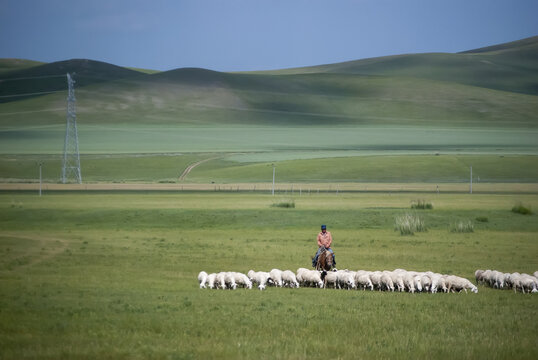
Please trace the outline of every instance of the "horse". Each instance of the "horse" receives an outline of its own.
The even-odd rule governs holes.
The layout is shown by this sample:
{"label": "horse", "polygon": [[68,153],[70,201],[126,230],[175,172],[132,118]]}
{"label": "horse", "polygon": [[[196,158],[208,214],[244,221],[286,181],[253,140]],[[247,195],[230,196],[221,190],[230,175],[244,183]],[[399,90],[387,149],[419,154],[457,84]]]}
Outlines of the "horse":
{"label": "horse", "polygon": [[329,251],[324,247],[322,247],[319,255],[317,261],[315,268],[319,271],[330,271],[333,266],[333,257],[330,251]]}

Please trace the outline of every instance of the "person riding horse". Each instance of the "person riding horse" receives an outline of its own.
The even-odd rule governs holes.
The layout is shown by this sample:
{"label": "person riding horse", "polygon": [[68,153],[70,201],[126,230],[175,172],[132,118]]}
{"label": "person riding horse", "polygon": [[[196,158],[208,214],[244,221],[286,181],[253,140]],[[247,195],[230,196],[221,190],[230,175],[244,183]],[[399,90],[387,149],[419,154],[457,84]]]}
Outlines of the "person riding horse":
{"label": "person riding horse", "polygon": [[334,268],[336,265],[334,252],[331,248],[332,240],[332,236],[330,232],[326,230],[326,225],[321,225],[321,232],[318,234],[317,238],[318,250],[312,261],[312,267],[316,267],[317,262],[322,250],[325,249],[332,254]]}

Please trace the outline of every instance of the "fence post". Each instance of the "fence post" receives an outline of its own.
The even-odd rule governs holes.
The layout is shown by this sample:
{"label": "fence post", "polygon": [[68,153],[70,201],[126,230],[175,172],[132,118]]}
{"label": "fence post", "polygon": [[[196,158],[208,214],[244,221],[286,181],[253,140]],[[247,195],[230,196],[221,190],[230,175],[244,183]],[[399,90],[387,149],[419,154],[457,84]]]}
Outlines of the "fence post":
{"label": "fence post", "polygon": [[472,194],[472,164],[470,167],[470,194]]}

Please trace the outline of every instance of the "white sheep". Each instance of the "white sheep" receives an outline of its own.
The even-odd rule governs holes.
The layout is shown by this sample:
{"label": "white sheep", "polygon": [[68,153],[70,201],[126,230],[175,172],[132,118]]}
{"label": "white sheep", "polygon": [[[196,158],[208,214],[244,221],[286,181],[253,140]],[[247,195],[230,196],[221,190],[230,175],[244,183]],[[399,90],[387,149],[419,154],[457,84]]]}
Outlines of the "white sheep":
{"label": "white sheep", "polygon": [[281,287],[283,286],[282,273],[282,271],[278,269],[272,269],[269,273],[270,277],[276,286]]}
{"label": "white sheep", "polygon": [[483,282],[484,270],[481,270],[479,269],[475,271],[475,277],[477,285]]}
{"label": "white sheep", "polygon": [[431,291],[432,282],[430,276],[424,273],[421,276],[421,283],[424,291],[429,292]]}
{"label": "white sheep", "polygon": [[490,277],[490,281],[492,285],[494,288],[503,289],[504,285],[504,274],[498,271],[494,270],[493,272],[492,270]]}
{"label": "white sheep", "polygon": [[403,281],[406,289],[408,292],[414,293],[415,291],[415,285],[414,278],[411,274],[407,273],[406,273],[401,277],[403,277]]}
{"label": "white sheep", "polygon": [[456,291],[461,292],[462,290],[466,292],[467,292],[467,289],[471,290],[472,292],[477,293],[478,291],[477,287],[468,280],[468,279],[452,275],[448,275],[445,280],[447,284],[447,290],[448,292],[452,291]]}
{"label": "white sheep", "polygon": [[299,288],[299,284],[294,273],[293,272],[289,270],[286,270],[282,272],[282,280],[285,285],[290,287],[293,288]]}
{"label": "white sheep", "polygon": [[207,280],[207,287],[211,289],[213,289],[215,287],[216,275],[218,274],[214,273],[212,273],[208,275]]}
{"label": "white sheep", "polygon": [[524,293],[525,293],[524,289],[525,290],[530,293],[531,292],[533,293],[538,292],[538,279],[533,276],[532,276],[528,274],[524,273],[520,275],[520,282],[523,294]]}
{"label": "white sheep", "polygon": [[445,279],[442,274],[436,273],[427,272],[427,275],[430,276],[431,280],[431,291],[432,293],[436,293],[440,290],[446,293],[447,292],[447,288],[446,284]]}
{"label": "white sheep", "polygon": [[351,271],[347,270],[340,270],[342,271],[337,271],[339,288],[344,288],[349,290],[352,289],[356,289],[356,287],[354,277],[355,273]]}
{"label": "white sheep", "polygon": [[397,270],[390,272],[388,272],[388,273],[393,283],[393,290],[398,290],[399,292],[403,292],[405,288],[403,277],[403,273],[400,271],[395,271]]}
{"label": "white sheep", "polygon": [[329,271],[325,276],[323,281],[324,283],[324,288],[326,289],[330,286],[331,286],[336,289],[337,287],[340,288],[338,279],[339,275],[338,273],[333,271]]}
{"label": "white sheep", "polygon": [[215,278],[216,284],[216,288],[219,289],[226,289],[225,274],[225,272],[220,272],[216,274],[216,280]]}
{"label": "white sheep", "polygon": [[488,269],[482,273],[481,280],[482,283],[489,286],[492,286],[492,280],[491,282],[492,275],[492,271]]}
{"label": "white sheep", "polygon": [[509,273],[504,273],[503,276],[503,282],[506,288],[511,288],[513,287],[513,283],[511,278],[511,274]]}
{"label": "white sheep", "polygon": [[305,268],[299,268],[296,273],[296,278],[299,283],[299,284],[304,285],[303,274],[306,272],[304,271],[309,271]]}
{"label": "white sheep", "polygon": [[237,272],[233,272],[235,281],[236,284],[248,289],[252,289],[252,283],[248,277],[248,276],[242,273]]}
{"label": "white sheep", "polygon": [[302,272],[302,277],[305,284],[309,284],[310,286],[314,286],[322,288],[324,284],[321,278],[321,274],[319,271],[313,270],[309,270],[303,273]]}
{"label": "white sheep", "polygon": [[381,276],[380,280],[382,288],[383,289],[389,291],[394,292],[395,289],[393,281],[391,276],[392,272],[386,271],[384,271]]}
{"label": "white sheep", "polygon": [[199,286],[201,288],[199,289],[206,288],[206,284],[208,276],[208,275],[205,271],[201,271],[198,275]]}
{"label": "white sheep", "polygon": [[233,272],[225,272],[225,276],[224,276],[226,287],[229,289],[235,290],[237,286],[236,282],[235,281],[235,276]]}
{"label": "white sheep", "polygon": [[364,291],[367,287],[371,290],[375,289],[370,278],[369,272],[363,271],[365,270],[360,270],[355,273],[355,282],[357,286],[357,289],[360,285],[361,287]]}
{"label": "white sheep", "polygon": [[270,275],[268,272],[264,272],[260,271],[259,272],[255,272],[251,269],[248,274],[249,278],[253,283],[257,283],[258,284],[258,288],[261,290],[265,289],[268,283],[270,284],[271,283],[270,279]]}
{"label": "white sheep", "polygon": [[370,278],[372,283],[374,287],[380,291],[382,290],[382,285],[381,280],[382,272],[378,271],[375,271],[370,273]]}
{"label": "white sheep", "polygon": [[416,291],[421,292],[422,292],[423,288],[421,280],[422,277],[423,276],[417,273],[416,273],[413,278],[414,278],[414,283]]}

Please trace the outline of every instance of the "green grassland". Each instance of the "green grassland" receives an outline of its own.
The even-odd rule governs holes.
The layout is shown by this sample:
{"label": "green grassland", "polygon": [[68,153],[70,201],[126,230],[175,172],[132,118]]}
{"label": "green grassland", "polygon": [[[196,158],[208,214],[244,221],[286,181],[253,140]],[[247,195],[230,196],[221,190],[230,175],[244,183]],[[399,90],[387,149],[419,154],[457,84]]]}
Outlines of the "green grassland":
{"label": "green grassland", "polygon": [[[265,270],[307,267],[316,248],[315,236],[321,223],[327,224],[333,235],[339,268],[378,270],[401,268],[454,274],[472,279],[476,268],[533,273],[538,269],[538,215],[521,215],[510,211],[518,202],[536,212],[538,197],[534,191],[505,191],[487,194],[433,194],[433,184],[469,182],[469,166],[473,167],[473,182],[508,183],[514,190],[538,183],[538,36],[533,38],[457,54],[410,54],[272,72],[224,73],[194,68],[157,72],[125,68],[89,60],[70,60],[48,64],[16,59],[0,59],[0,182],[37,182],[40,161],[45,182],[59,182],[64,138],[66,99],[65,72],[75,72],[79,139],[83,182],[175,182],[187,184],[270,183],[274,163],[278,183],[397,183],[432,183],[432,193],[315,193],[270,195],[253,192],[46,192],[42,197],[26,192],[0,192],[0,359],[68,359],[321,358],[478,358],[505,359],[538,357],[536,342],[538,306],[536,296],[479,287],[479,294],[410,294],[310,289],[200,290],[196,280],[197,272]],[[409,212],[421,216],[429,231],[405,237],[394,230],[395,218]],[[451,225],[460,221],[473,223],[474,233],[451,233]],[[433,203],[433,210],[411,210],[411,204],[419,199]],[[272,207],[276,200],[295,201],[294,209]],[[207,159],[180,182],[178,177],[190,165]]]}
{"label": "green grassland", "polygon": [[[199,290],[196,278],[198,272],[265,270],[306,268],[315,250],[315,237],[320,223],[327,223],[333,234],[338,265],[342,268],[378,270],[400,268],[456,274],[471,279],[477,268],[533,273],[538,267],[536,237],[538,230],[537,215],[518,215],[509,210],[520,200],[536,210],[538,196],[486,195],[434,195],[426,200],[434,203],[434,210],[418,211],[429,231],[403,237],[393,230],[395,217],[410,211],[410,205],[420,194],[368,194],[314,195],[295,199],[296,209],[271,208],[274,198],[268,195],[219,193],[60,194],[37,195],[5,192],[0,194],[0,345],[2,359],[72,358],[121,358],[185,359],[194,358],[424,358],[535,358],[538,307],[535,295],[496,290],[479,286],[479,294],[419,294],[310,289],[226,290]],[[471,219],[476,232],[456,235],[448,230],[451,222]],[[475,221],[476,217],[488,217],[488,222]]]}
{"label": "green grassland", "polygon": [[[82,175],[85,183],[100,182],[159,182],[206,183],[266,183],[272,181],[272,165],[275,165],[277,183],[375,183],[467,183],[470,178],[470,167],[473,166],[473,182],[478,183],[538,183],[538,156],[460,155],[384,155],[345,157],[328,157],[323,153],[319,155],[324,157],[317,159],[288,160],[275,162],[259,161],[251,162],[237,160],[250,159],[249,154],[230,155],[226,154],[195,153],[197,154],[113,155],[86,155],[81,158]],[[0,156],[1,182],[37,182],[39,176],[38,167],[41,162],[43,181],[47,183],[58,182],[61,174],[62,156],[6,155]],[[180,182],[179,177],[188,166],[202,160],[208,160],[196,167]]]}

